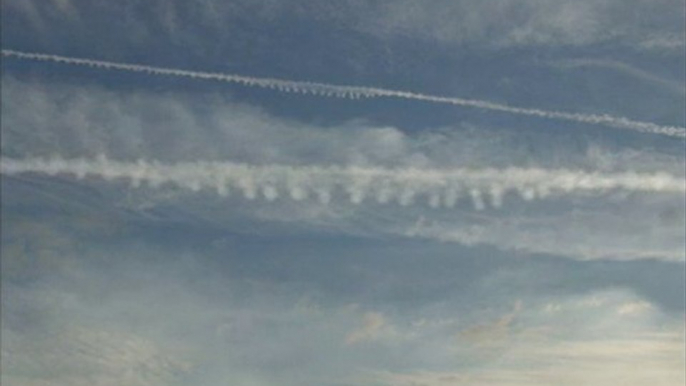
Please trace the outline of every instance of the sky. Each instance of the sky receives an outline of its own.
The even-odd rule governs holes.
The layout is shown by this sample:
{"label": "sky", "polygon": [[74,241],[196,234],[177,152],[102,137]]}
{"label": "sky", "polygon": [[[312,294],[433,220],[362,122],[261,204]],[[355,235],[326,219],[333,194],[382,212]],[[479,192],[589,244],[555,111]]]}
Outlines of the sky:
{"label": "sky", "polygon": [[651,385],[670,386],[686,383],[686,146],[686,6],[682,0],[375,0],[121,0],[6,0],[2,2],[1,273],[1,384],[9,386],[156,385],[247,386]]}

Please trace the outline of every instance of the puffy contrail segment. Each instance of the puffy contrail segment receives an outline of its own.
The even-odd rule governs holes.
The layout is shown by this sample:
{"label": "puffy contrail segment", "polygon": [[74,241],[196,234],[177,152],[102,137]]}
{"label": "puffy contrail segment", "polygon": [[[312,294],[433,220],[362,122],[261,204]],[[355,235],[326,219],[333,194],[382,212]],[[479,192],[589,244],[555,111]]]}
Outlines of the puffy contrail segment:
{"label": "puffy contrail segment", "polygon": [[622,190],[632,192],[682,194],[686,193],[686,180],[665,173],[649,174],[628,173],[604,174],[565,170],[550,170],[534,168],[476,169],[394,169],[363,167],[315,166],[262,166],[225,162],[190,162],[170,164],[143,161],[129,162],[114,161],[101,156],[93,159],[31,158],[21,159],[1,158],[0,173],[7,175],[32,173],[73,176],[80,179],[88,177],[126,181],[134,187],[146,184],[152,187],[167,185],[195,191],[210,189],[225,197],[235,190],[248,199],[263,198],[270,201],[283,197],[298,201],[313,198],[326,205],[333,199],[345,199],[356,205],[366,200],[381,204],[394,203],[407,206],[421,199],[433,208],[454,207],[461,197],[471,200],[476,209],[484,209],[488,204],[499,208],[506,193],[515,192],[527,200],[558,194],[586,193],[591,194]]}
{"label": "puffy contrail segment", "polygon": [[310,94],[327,97],[350,98],[379,98],[383,97],[416,100],[496,111],[507,113],[601,125],[616,128],[675,137],[686,138],[686,127],[664,126],[653,123],[637,121],[608,115],[584,114],[515,107],[479,100],[437,96],[418,93],[377,88],[326,84],[310,82],[251,77],[232,74],[202,72],[96,60],[37,53],[32,53],[3,49],[1,55],[21,59],[53,62],[94,67],[105,69],[147,73],[152,75],[185,77],[234,83],[252,87],[268,88],[284,92]]}

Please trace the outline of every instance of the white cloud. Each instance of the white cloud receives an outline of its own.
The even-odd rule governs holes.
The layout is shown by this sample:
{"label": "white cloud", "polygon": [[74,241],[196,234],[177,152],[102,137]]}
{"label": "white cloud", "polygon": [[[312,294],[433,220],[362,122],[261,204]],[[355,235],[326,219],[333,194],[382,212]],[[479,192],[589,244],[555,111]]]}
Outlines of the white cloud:
{"label": "white cloud", "polygon": [[[460,366],[459,370],[430,371],[426,370],[388,371],[370,372],[356,379],[360,384],[401,386],[418,385],[434,386],[461,385],[576,385],[581,384],[595,386],[617,383],[636,386],[648,383],[667,386],[681,384],[686,380],[686,372],[683,366],[685,336],[682,321],[662,318],[661,312],[645,301],[620,291],[608,293],[597,293],[581,298],[556,298],[557,312],[551,314],[543,308],[522,306],[521,310],[501,316],[494,322],[487,322],[464,329],[455,343],[458,358],[480,358],[471,366]],[[637,319],[629,318],[610,309],[587,306],[601,296],[607,304],[621,308],[631,304],[640,306],[650,317]],[[473,344],[476,338],[479,342],[492,344]]]}
{"label": "white cloud", "polygon": [[211,73],[123,63],[111,62],[39,53],[32,53],[10,50],[3,50],[1,55],[27,60],[49,61],[74,65],[143,73],[150,75],[184,77],[201,80],[211,80],[239,84],[252,87],[275,89],[282,92],[308,94],[330,97],[358,99],[363,98],[387,98],[406,99],[481,109],[550,119],[576,122],[630,130],[645,133],[663,135],[681,138],[686,137],[686,128],[677,126],[664,126],[654,123],[637,121],[605,114],[587,114],[557,111],[551,111],[534,108],[518,107],[481,100],[439,96],[371,87],[341,86],[337,85],[265,78],[256,78],[232,74]]}
{"label": "white cloud", "polygon": [[[569,2],[532,0],[487,2],[438,0],[434,1],[403,0],[383,2],[380,8],[379,17],[361,19],[359,28],[384,36],[400,34],[454,43],[481,44],[489,46],[584,45],[616,40],[647,45],[647,41],[671,37],[676,31],[683,32],[683,25],[675,10],[683,9],[683,3],[678,1],[612,0],[588,0]],[[660,26],[653,24],[653,20],[663,21]],[[646,35],[653,35],[652,39],[646,39]]]}
{"label": "white cloud", "polygon": [[[269,170],[269,164],[292,165],[294,173],[299,170],[332,171],[331,165],[349,165],[351,170],[432,170],[440,174],[452,169],[469,170],[538,170],[540,164],[553,171],[538,177],[530,191],[535,195],[551,194],[550,187],[568,174],[576,193],[609,176],[631,176],[628,193],[642,186],[640,175],[666,172],[663,177],[684,175],[684,156],[637,149],[615,150],[592,144],[580,152],[557,143],[552,152],[536,153],[529,149],[549,145],[546,137],[512,140],[517,136],[460,127],[410,134],[393,127],[374,127],[358,120],[336,127],[323,128],[271,116],[261,111],[214,96],[193,100],[186,95],[109,91],[95,86],[76,87],[58,84],[41,84],[8,78],[3,80],[3,156],[17,158],[29,156],[77,158],[104,155],[121,161],[154,160],[164,164],[187,163],[185,175],[174,180],[188,187],[216,189],[220,187],[197,161],[209,162],[207,168],[215,161],[255,165],[254,171]],[[479,180],[481,185],[462,186],[460,199],[454,204],[450,192],[430,183],[431,175],[415,174],[416,183],[384,187],[379,178],[362,185],[347,180],[342,189],[332,189],[325,175],[310,184],[307,175],[293,183],[247,178],[236,191],[250,197],[290,197],[294,200],[261,201],[249,205],[241,204],[246,220],[255,217],[278,222],[284,221],[374,237],[388,234],[448,241],[469,245],[488,244],[507,250],[555,254],[585,259],[598,258],[621,259],[654,258],[683,261],[684,206],[678,190],[684,188],[676,177],[670,177],[678,192],[672,195],[628,194],[615,191],[609,194],[548,197],[556,209],[548,214],[545,203],[529,203],[511,195],[505,195],[503,208],[476,214],[463,206],[490,206],[494,186],[482,182],[500,183],[525,193],[521,185],[533,175],[519,173],[502,180]],[[182,206],[195,195],[166,189],[133,189],[115,205],[136,210],[154,208],[156,204]],[[226,207],[221,196],[205,202],[202,216],[220,225],[237,210]],[[143,165],[125,176],[145,182],[156,173],[153,165]],[[392,206],[384,202],[415,203],[414,207]],[[321,200],[336,202],[329,207],[314,204]],[[362,206],[353,209],[348,203],[351,199]],[[441,211],[435,209],[454,206],[453,210]]]}
{"label": "white cloud", "polygon": [[526,215],[522,213],[514,217],[493,215],[473,216],[463,222],[425,218],[405,227],[395,226],[394,231],[407,236],[472,245],[493,245],[504,250],[513,250],[525,253],[535,253],[559,255],[585,260],[596,259],[626,260],[645,259],[661,259],[671,261],[685,261],[683,236],[685,229],[683,204],[672,203],[648,200],[633,206],[629,202],[614,209],[599,210],[593,205],[586,207],[579,205],[567,212],[551,216]]}
{"label": "white cloud", "polygon": [[[678,0],[578,0],[573,2],[554,0],[503,0],[496,2],[469,0],[388,0],[373,3],[357,0],[345,0],[334,3],[327,1],[297,0],[286,3],[270,0],[241,0],[228,2],[213,0],[191,1],[190,11],[180,3],[160,0],[149,2],[150,12],[134,12],[135,5],[111,4],[105,1],[70,1],[10,0],[4,5],[26,20],[47,40],[53,27],[81,36],[93,31],[90,23],[74,16],[76,9],[95,14],[106,12],[123,22],[109,28],[109,35],[118,35],[117,43],[132,48],[143,47],[154,43],[154,38],[180,45],[193,52],[211,52],[207,41],[225,43],[236,37],[235,25],[246,23],[271,23],[275,21],[302,20],[329,24],[345,31],[356,31],[380,38],[413,38],[451,44],[496,48],[526,46],[579,46],[618,41],[626,47],[662,52],[667,51],[680,54],[684,48],[683,2]],[[69,16],[69,24],[54,15]],[[61,45],[69,42],[54,42]]]}
{"label": "white cloud", "polygon": [[486,206],[501,207],[504,195],[515,192],[527,201],[536,198],[546,198],[551,195],[600,194],[616,191],[677,195],[684,194],[686,181],[665,173],[649,175],[632,173],[620,174],[585,173],[581,171],[507,168],[503,170],[493,169],[395,169],[335,166],[328,167],[308,166],[296,167],[281,165],[258,166],[247,164],[200,161],[168,165],[140,160],[134,163],[118,162],[99,157],[95,159],[48,159],[36,158],[22,159],[2,158],[2,173],[10,176],[37,173],[50,176],[64,175],[81,179],[88,177],[102,178],[108,181],[126,180],[135,188],[143,183],[155,188],[165,185],[173,185],[196,192],[205,189],[215,190],[222,198],[234,190],[240,190],[246,199],[253,200],[260,197],[272,202],[285,192],[289,199],[300,201],[314,195],[323,204],[328,204],[337,190],[346,192],[351,203],[358,205],[371,195],[379,205],[395,201],[402,206],[412,204],[418,196],[427,196],[430,208],[454,208],[460,195],[468,195],[477,210],[483,210]]}
{"label": "white cloud", "polygon": [[[19,67],[13,61],[2,78],[2,352],[3,386],[178,385],[316,386],[349,384],[374,386],[515,385],[683,385],[684,321],[682,298],[686,217],[682,180],[686,167],[683,149],[670,139],[617,132],[572,134],[538,126],[518,130],[529,121],[456,110],[443,117],[424,117],[425,112],[451,109],[415,105],[389,118],[406,100],[390,106],[383,101],[341,101],[341,110],[309,95],[260,100],[260,90],[245,90],[246,100],[263,102],[273,112],[236,102],[229,87],[210,94],[213,83],[185,88],[188,78],[149,83],[138,73],[85,79],[64,68],[55,74],[47,65]],[[172,1],[6,0],[3,34],[14,47],[117,60],[174,62],[185,68],[209,66],[213,71],[250,72],[300,78],[337,76],[348,79],[349,64],[369,56],[353,80],[421,85],[426,78],[479,76],[490,77],[530,50],[543,60],[558,57],[561,45],[586,58],[611,45],[608,60],[632,59],[630,68],[614,62],[587,62],[582,65],[605,66],[659,86],[674,64],[652,54],[683,54],[683,3],[679,0],[480,1],[342,0],[216,0]],[[636,112],[619,100],[595,104],[585,97],[595,93],[580,86],[549,101],[552,109],[570,103],[589,110],[607,108],[638,115],[674,95],[670,92]],[[512,66],[509,87],[494,77],[495,89],[475,90],[477,79],[456,92],[521,92],[521,101],[543,96],[523,83],[540,75],[525,62]],[[61,164],[70,175],[4,174],[8,159],[56,160],[54,164],[32,163],[51,173]],[[449,170],[471,171],[457,203],[447,190],[433,189]],[[211,170],[215,162],[251,172],[233,177],[230,196],[216,195],[222,175]],[[527,197],[532,191],[547,199],[527,201],[509,192],[500,208],[489,205],[496,181]],[[333,165],[346,167],[328,205],[317,198],[332,175],[342,172]],[[398,64],[416,52],[447,59],[428,70],[425,56]],[[124,182],[72,177],[95,171],[103,177],[124,176]],[[681,121],[670,103],[655,119]],[[572,191],[554,196],[545,188],[566,181]],[[615,181],[622,189],[586,190]],[[181,185],[149,186],[161,178]],[[455,122],[447,127],[426,127],[430,122]],[[554,84],[543,81],[540,87],[559,92]],[[290,111],[293,102],[315,102]],[[339,122],[342,116],[374,118]],[[128,82],[96,86],[122,77]],[[525,179],[538,189],[520,189]],[[100,154],[118,162],[95,161]],[[318,178],[300,178],[305,170]]]}
{"label": "white cloud", "polygon": [[621,315],[638,315],[643,314],[652,308],[652,306],[650,303],[643,301],[639,301],[635,302],[630,302],[623,304],[618,307],[617,312]]}
{"label": "white cloud", "polygon": [[[398,252],[371,249],[369,258],[378,259],[379,265],[352,267],[350,272],[330,272],[341,265],[327,263],[340,257],[327,248],[313,250],[309,257],[287,250],[271,259],[234,247],[230,240],[216,252],[214,246],[182,247],[139,235],[130,239],[106,236],[116,228],[116,219],[106,218],[114,223],[95,229],[94,223],[84,220],[80,227],[61,218],[18,225],[13,219],[3,233],[3,278],[12,277],[3,286],[3,385],[60,385],[113,384],[150,385],[189,383],[214,384],[231,377],[242,383],[261,385],[312,385],[344,383],[383,385],[415,382],[440,385],[451,380],[508,385],[586,382],[591,385],[599,384],[625,367],[639,381],[653,375],[667,384],[683,377],[675,363],[684,342],[681,311],[664,312],[658,304],[623,290],[549,294],[546,290],[524,296],[503,294],[507,277],[498,276],[499,266],[494,266],[483,282],[484,290],[472,286],[459,293],[434,282],[444,267],[427,265],[421,273],[393,271],[385,277],[365,268],[387,269]],[[307,282],[333,279],[346,282],[334,285],[340,293]],[[241,271],[241,265],[259,264],[266,276]],[[424,297],[426,290],[452,291],[432,300]],[[283,269],[292,263],[303,269],[302,275]],[[389,293],[401,292],[400,301],[386,302]],[[360,301],[360,306],[335,299],[342,296]],[[628,365],[640,360],[646,366],[637,368]],[[525,280],[533,281],[538,272],[531,271]],[[469,267],[484,256],[477,256],[463,267]],[[372,373],[365,380],[355,376]],[[312,265],[312,256],[321,262]]]}

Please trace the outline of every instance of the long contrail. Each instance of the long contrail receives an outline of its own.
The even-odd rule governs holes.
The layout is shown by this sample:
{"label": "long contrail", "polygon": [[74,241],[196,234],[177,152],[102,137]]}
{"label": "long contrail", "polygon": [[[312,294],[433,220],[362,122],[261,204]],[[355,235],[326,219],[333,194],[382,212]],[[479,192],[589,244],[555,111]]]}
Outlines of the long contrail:
{"label": "long contrail", "polygon": [[231,74],[204,72],[149,66],[79,58],[38,53],[32,53],[3,49],[1,55],[22,59],[53,62],[94,67],[105,69],[147,73],[153,75],[186,77],[196,79],[212,80],[240,84],[246,86],[274,89],[283,92],[310,94],[329,97],[348,98],[378,98],[383,97],[415,100],[483,109],[515,114],[601,125],[647,133],[686,138],[686,128],[675,126],[664,126],[653,123],[631,120],[627,118],[607,115],[573,113],[529,108],[514,107],[487,101],[430,95],[426,94],[370,87],[362,87],[277,79],[253,77]]}
{"label": "long contrail", "polygon": [[225,197],[235,190],[248,199],[263,198],[271,201],[283,196],[298,201],[312,197],[325,204],[335,198],[344,198],[357,205],[366,199],[382,204],[393,202],[405,206],[421,198],[431,207],[454,207],[461,197],[467,197],[478,210],[489,204],[499,207],[505,194],[513,192],[528,200],[552,195],[582,193],[602,193],[612,191],[681,194],[686,193],[686,180],[664,173],[651,174],[627,173],[602,174],[562,169],[550,170],[537,168],[473,169],[423,169],[411,168],[397,169],[370,167],[334,166],[286,166],[276,165],[258,166],[238,163],[205,161],[168,164],[140,160],[136,162],[115,161],[102,156],[92,159],[34,158],[16,159],[4,157],[0,159],[0,173],[7,175],[33,173],[72,176],[78,178],[95,177],[107,180],[123,180],[135,187],[146,184],[152,187],[167,185],[196,191],[210,189]]}

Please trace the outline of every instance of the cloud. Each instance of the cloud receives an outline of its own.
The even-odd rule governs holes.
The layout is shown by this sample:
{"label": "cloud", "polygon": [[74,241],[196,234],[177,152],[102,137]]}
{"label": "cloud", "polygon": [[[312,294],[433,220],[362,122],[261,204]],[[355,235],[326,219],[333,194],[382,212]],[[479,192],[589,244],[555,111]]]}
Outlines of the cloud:
{"label": "cloud", "polygon": [[686,181],[663,173],[652,175],[627,174],[603,175],[578,171],[510,168],[503,170],[490,169],[478,170],[463,169],[441,170],[419,169],[388,169],[364,167],[323,167],[311,166],[294,167],[271,165],[265,166],[201,161],[171,165],[165,165],[154,162],[123,163],[100,157],[94,160],[82,159],[20,159],[2,158],[2,173],[9,175],[32,173],[73,176],[77,178],[98,177],[108,181],[128,180],[134,188],[145,182],[154,188],[168,183],[196,192],[202,189],[213,189],[222,197],[234,189],[241,190],[245,198],[253,201],[259,194],[269,201],[274,201],[284,189],[292,200],[301,201],[313,193],[323,205],[329,203],[336,188],[348,192],[350,203],[359,204],[369,195],[375,195],[376,202],[383,204],[396,199],[401,206],[412,204],[417,195],[427,195],[431,207],[454,207],[460,195],[469,194],[476,209],[483,210],[485,205],[482,195],[490,196],[493,207],[501,207],[504,194],[515,191],[527,200],[548,195],[616,191],[675,194],[683,194],[686,189]]}
{"label": "cloud", "polygon": [[112,386],[125,384],[135,386],[171,384],[190,369],[187,363],[177,360],[148,340],[129,333],[94,329],[70,328],[63,331],[50,330],[47,336],[36,331],[34,335],[17,334],[12,330],[3,328],[3,366],[6,370],[3,375],[3,383],[10,385],[94,385]]}
{"label": "cloud", "polygon": [[669,91],[674,94],[682,96],[686,95],[686,88],[682,82],[672,79],[663,78],[648,71],[630,65],[626,63],[612,60],[602,59],[596,59],[581,58],[577,59],[569,59],[556,61],[550,64],[561,69],[594,68],[609,69],[644,82]]}
{"label": "cloud", "polygon": [[[509,385],[548,384],[573,385],[577,384],[600,385],[620,381],[624,384],[635,385],[651,382],[661,385],[683,384],[686,374],[683,368],[684,340],[683,325],[674,320],[664,324],[659,311],[650,307],[644,307],[645,317],[638,319],[626,318],[626,314],[619,314],[607,306],[621,306],[624,302],[650,304],[620,291],[592,294],[585,297],[557,299],[557,312],[550,314],[550,307],[523,306],[514,313],[506,313],[495,322],[475,326],[464,330],[455,343],[458,357],[480,358],[459,370],[378,371],[356,378],[361,384],[380,385],[419,385],[436,386],[460,384],[465,385]],[[480,342],[497,342],[497,344],[464,345],[476,338]],[[604,298],[605,306],[595,306],[598,297]],[[512,324],[516,313],[517,323]]]}
{"label": "cloud", "polygon": [[[684,327],[685,157],[681,141],[661,136],[592,128],[589,119],[628,125],[643,124],[600,115],[570,115],[561,111],[633,117],[683,126],[682,109],[662,80],[683,76],[683,4],[677,0],[477,1],[157,0],[8,0],[3,3],[3,43],[16,49],[64,55],[49,60],[90,57],[117,63],[77,61],[80,67],[12,60],[3,61],[2,94],[1,324],[2,385],[223,385],[278,386],[531,385],[684,384]],[[556,70],[537,64],[554,62],[562,55],[588,58],[582,67],[620,72],[611,74]],[[385,87],[375,89],[271,80],[266,77]],[[161,64],[172,69],[122,66],[125,62]],[[475,100],[435,98],[429,94],[468,95]],[[231,87],[211,79],[223,79],[257,87]],[[220,74],[182,72],[174,68],[200,69]],[[362,101],[348,99],[355,93],[375,97]],[[422,90],[425,94],[402,94],[393,89]],[[513,108],[507,101],[542,110]],[[328,92],[346,99],[321,99]],[[229,74],[254,74],[257,78],[233,77]],[[133,71],[102,71],[107,67]]]}
{"label": "cloud", "polygon": [[522,309],[522,301],[517,301],[514,306],[513,311],[500,317],[496,321],[475,326],[472,326],[464,330],[459,333],[459,338],[464,339],[477,346],[488,346],[501,344],[509,338],[511,327],[517,315]]}
{"label": "cloud", "polygon": [[620,305],[617,311],[620,315],[639,315],[644,313],[652,308],[652,306],[650,303],[643,301],[639,301],[637,302],[631,302]]}
{"label": "cloud", "polygon": [[518,251],[523,254],[530,253],[560,255],[584,260],[607,259],[615,260],[656,259],[679,262],[685,260],[683,235],[686,225],[683,220],[684,204],[663,206],[668,202],[654,201],[651,205],[644,202],[638,206],[633,206],[628,202],[619,209],[608,209],[599,211],[592,205],[584,208],[579,204],[571,211],[553,216],[540,216],[535,214],[512,216],[470,216],[470,221],[458,222],[447,219],[443,220],[422,218],[411,225],[397,225],[393,230],[406,236],[474,246],[479,245],[493,245],[503,250]]}
{"label": "cloud", "polygon": [[351,345],[368,341],[372,341],[378,338],[384,328],[387,327],[387,322],[382,314],[375,312],[368,312],[363,317],[362,325],[358,328],[350,332],[346,337],[345,342],[347,345]]}
{"label": "cloud", "polygon": [[[603,274],[597,283],[578,282],[579,290],[555,279],[562,276],[573,281],[595,275],[591,266],[577,263],[584,271],[575,274],[566,261],[555,258],[555,274],[540,268],[541,261],[513,261],[506,256],[495,260],[482,251],[380,240],[373,242],[346,237],[341,244],[300,235],[271,243],[273,236],[211,231],[171,220],[166,228],[156,221],[135,220],[122,229],[122,221],[99,205],[84,211],[115,223],[110,226],[92,227],[90,221],[74,227],[75,219],[55,216],[17,216],[17,207],[4,201],[2,259],[3,268],[3,384],[48,384],[53,379],[62,384],[216,384],[228,378],[259,385],[383,384],[411,380],[428,382],[438,375],[469,381],[517,382],[581,380],[598,383],[603,369],[588,362],[605,363],[610,370],[624,366],[626,361],[643,360],[647,367],[628,372],[640,379],[650,373],[676,381],[680,375],[670,362],[683,340],[678,330],[683,310],[664,311],[659,304],[622,288],[608,292],[608,286],[633,286],[636,280],[627,279],[621,284]],[[501,271],[526,264],[533,269],[524,276],[523,292]],[[650,285],[669,292],[672,287],[662,285],[673,278]],[[564,372],[556,366],[556,359],[570,364]],[[635,266],[648,281],[650,276],[643,267],[656,265]],[[58,202],[52,205],[69,213],[70,206]],[[18,193],[5,180],[2,191]],[[675,271],[681,265],[674,263],[660,268]],[[35,202],[28,194],[20,200],[25,204]],[[242,229],[255,226],[253,220],[241,224]],[[616,354],[619,349],[628,350],[629,358]],[[374,381],[356,378],[369,372]],[[608,269],[622,270],[627,268],[612,264]],[[97,198],[97,190],[85,189]]]}
{"label": "cloud", "polygon": [[[96,16],[99,10],[105,9],[129,28],[109,30],[133,46],[139,45],[133,37],[143,38],[146,44],[159,31],[165,34],[157,37],[169,41],[198,43],[229,40],[233,23],[267,23],[277,21],[310,21],[333,26],[350,32],[357,31],[378,38],[413,38],[453,44],[501,47],[570,45],[579,46],[615,41],[645,49],[681,49],[683,45],[683,3],[677,0],[584,0],[561,4],[555,1],[511,0],[488,3],[471,0],[434,0],[428,1],[406,0],[385,0],[371,4],[365,1],[347,0],[332,4],[327,1],[291,1],[287,5],[270,0],[244,0],[225,2],[210,0],[194,1],[187,5],[181,2],[155,1],[144,7],[134,4],[148,12],[132,12],[132,6],[105,4],[101,2],[70,1],[49,2],[10,0],[6,5],[21,18],[29,18],[35,27],[53,24],[55,15],[72,15],[75,8]],[[69,24],[69,28],[83,33],[90,23],[78,19]],[[200,39],[194,25],[201,27],[210,39]]]}
{"label": "cloud", "polygon": [[[585,259],[629,259],[658,258],[683,261],[683,186],[684,161],[682,153],[592,144],[572,146],[544,135],[527,136],[459,126],[413,133],[356,120],[334,126],[318,126],[280,117],[215,95],[193,98],[186,94],[116,91],[93,86],[75,87],[58,83],[41,83],[3,78],[3,172],[15,167],[39,167],[48,174],[63,172],[73,176],[95,175],[122,181],[103,184],[96,178],[86,178],[76,183],[98,189],[111,200],[109,205],[147,215],[160,207],[172,207],[200,221],[226,227],[241,209],[244,221],[260,220],[307,229],[322,229],[371,237],[403,236],[453,242],[471,246],[494,245],[504,250],[553,254]],[[525,201],[521,197],[540,197],[546,200]],[[239,197],[260,198],[251,204]],[[10,160],[35,160],[24,165]]]}
{"label": "cloud", "polygon": [[[624,41],[628,44],[646,42],[646,36],[659,36],[665,38],[677,31],[683,31],[683,24],[670,12],[676,9],[683,9],[683,4],[672,0],[656,2],[642,0],[622,1],[613,0],[599,1],[587,0],[561,4],[553,1],[501,1],[494,3],[467,1],[447,1],[443,0],[424,2],[413,0],[381,2],[379,15],[383,15],[373,20],[367,17],[358,27],[381,36],[405,35],[433,39],[450,43],[491,45],[497,47],[570,45],[575,46],[595,44],[615,40]],[[653,20],[663,20],[662,26],[651,25]],[[683,45],[683,32],[680,40]]]}
{"label": "cloud", "polygon": [[507,113],[592,124],[636,131],[644,133],[663,135],[686,139],[686,128],[675,126],[662,126],[654,123],[637,121],[605,114],[585,114],[516,107],[480,100],[447,97],[369,87],[347,86],[265,78],[257,78],[239,75],[191,71],[141,65],[111,62],[38,53],[29,53],[2,49],[3,56],[30,60],[49,61],[73,65],[138,72],[154,75],[185,77],[202,80],[210,80],[237,84],[253,87],[268,88],[288,93],[298,93],[332,97],[357,99],[362,98],[398,98],[475,108]]}

